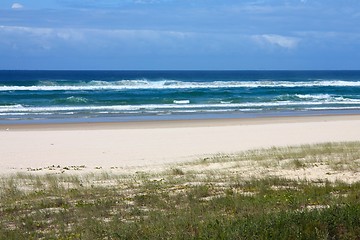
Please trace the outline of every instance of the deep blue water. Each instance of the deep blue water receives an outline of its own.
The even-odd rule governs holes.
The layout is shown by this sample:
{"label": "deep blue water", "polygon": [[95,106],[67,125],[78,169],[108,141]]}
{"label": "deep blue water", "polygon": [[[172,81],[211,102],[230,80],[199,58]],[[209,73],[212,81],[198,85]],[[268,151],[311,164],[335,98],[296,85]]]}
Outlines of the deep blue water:
{"label": "deep blue water", "polygon": [[360,71],[0,71],[0,123],[14,123],[26,121],[55,121],[59,122],[74,121],[120,121],[150,119],[167,119],[233,117],[244,117],[266,115],[299,115],[349,112],[354,113],[360,113]]}

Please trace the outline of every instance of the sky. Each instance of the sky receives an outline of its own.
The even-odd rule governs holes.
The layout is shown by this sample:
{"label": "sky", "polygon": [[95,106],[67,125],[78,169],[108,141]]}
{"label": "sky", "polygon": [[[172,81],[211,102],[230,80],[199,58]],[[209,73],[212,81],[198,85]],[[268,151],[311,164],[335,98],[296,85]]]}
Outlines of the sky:
{"label": "sky", "polygon": [[360,70],[360,0],[354,0],[35,0],[0,0],[0,69],[51,70],[187,70],[343,70],[347,69]]}

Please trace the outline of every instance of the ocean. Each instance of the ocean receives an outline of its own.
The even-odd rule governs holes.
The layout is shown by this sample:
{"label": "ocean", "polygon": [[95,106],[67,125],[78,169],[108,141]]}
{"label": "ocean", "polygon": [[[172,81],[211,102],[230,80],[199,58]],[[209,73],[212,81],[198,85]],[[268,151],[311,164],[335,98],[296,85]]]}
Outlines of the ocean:
{"label": "ocean", "polygon": [[343,114],[360,113],[360,71],[12,71],[2,70],[0,74],[0,124],[36,122],[42,123],[121,121],[163,120],[212,118],[239,118],[269,116],[293,116],[331,114]]}

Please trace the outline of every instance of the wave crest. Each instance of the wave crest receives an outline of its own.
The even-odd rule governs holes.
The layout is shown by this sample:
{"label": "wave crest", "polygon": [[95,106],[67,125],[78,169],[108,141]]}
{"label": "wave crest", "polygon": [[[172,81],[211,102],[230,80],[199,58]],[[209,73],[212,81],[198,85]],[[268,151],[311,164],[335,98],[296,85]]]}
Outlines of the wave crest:
{"label": "wave crest", "polygon": [[57,103],[63,103],[67,104],[65,103],[72,104],[83,104],[88,103],[88,99],[83,97],[79,97],[71,96],[69,97],[68,97],[64,99],[58,99],[54,101]]}
{"label": "wave crest", "polygon": [[0,86],[0,91],[77,91],[108,90],[156,89],[184,89],[229,88],[272,88],[319,87],[360,87],[360,81],[327,80],[303,81],[293,82],[295,81],[273,81],[269,80],[265,81],[224,81],[202,82],[192,82],[173,80],[152,81],[145,79],[137,79],[135,80],[105,81],[100,81],[96,80],[88,82],[68,83],[61,81],[62,82],[41,81],[38,85],[30,86]]}

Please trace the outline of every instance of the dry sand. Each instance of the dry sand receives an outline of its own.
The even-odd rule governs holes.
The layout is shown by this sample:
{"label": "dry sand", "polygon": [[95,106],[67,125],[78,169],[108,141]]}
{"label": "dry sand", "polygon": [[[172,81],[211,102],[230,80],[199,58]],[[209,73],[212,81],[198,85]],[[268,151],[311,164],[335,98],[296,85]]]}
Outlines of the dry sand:
{"label": "dry sand", "polygon": [[30,169],[45,169],[49,170],[49,166],[85,166],[84,171],[91,171],[95,169],[122,169],[132,167],[153,167],[168,164],[193,160],[213,154],[222,153],[231,153],[258,148],[328,142],[360,140],[360,115],[340,115],[335,116],[285,117],[248,119],[228,119],[202,120],[111,123],[35,125],[0,125],[0,174],[13,173]]}

